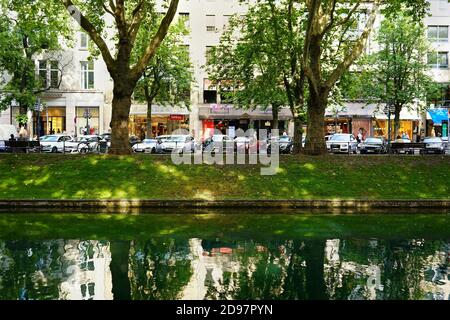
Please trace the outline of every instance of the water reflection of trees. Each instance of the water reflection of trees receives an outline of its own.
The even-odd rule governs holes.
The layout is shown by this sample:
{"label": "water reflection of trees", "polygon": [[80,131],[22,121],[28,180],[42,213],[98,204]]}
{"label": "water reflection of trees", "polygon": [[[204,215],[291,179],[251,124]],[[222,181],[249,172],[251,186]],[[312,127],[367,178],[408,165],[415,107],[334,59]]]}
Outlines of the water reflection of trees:
{"label": "water reflection of trees", "polygon": [[61,240],[35,241],[0,241],[0,299],[216,299],[450,299],[450,243],[420,239],[410,240],[345,239],[304,239],[269,241],[233,240],[225,242],[220,240],[155,238],[150,240],[128,241],[99,241]]}
{"label": "water reflection of trees", "polygon": [[157,299],[179,299],[182,289],[188,282],[192,274],[191,263],[188,241],[177,241],[173,239],[153,239],[148,241],[132,241],[130,248],[130,262],[129,267],[131,294],[131,298],[140,300]]}

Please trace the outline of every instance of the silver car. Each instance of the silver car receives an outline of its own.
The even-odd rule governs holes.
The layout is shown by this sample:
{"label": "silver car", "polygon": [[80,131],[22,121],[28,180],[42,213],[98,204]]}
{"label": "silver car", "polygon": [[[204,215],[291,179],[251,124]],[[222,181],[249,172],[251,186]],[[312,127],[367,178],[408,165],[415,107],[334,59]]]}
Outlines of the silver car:
{"label": "silver car", "polygon": [[158,139],[154,138],[150,138],[152,139],[145,139],[141,142],[133,145],[132,148],[134,152],[139,153],[156,153],[158,152],[160,148],[160,144],[158,143]]}
{"label": "silver car", "polygon": [[329,152],[334,153],[352,153],[356,154],[357,153],[358,143],[353,134],[334,134],[327,142],[326,140],[327,149]]}
{"label": "silver car", "polygon": [[163,153],[170,153],[174,152],[183,153],[193,153],[196,147],[194,137],[187,135],[172,135],[160,143],[160,148]]}

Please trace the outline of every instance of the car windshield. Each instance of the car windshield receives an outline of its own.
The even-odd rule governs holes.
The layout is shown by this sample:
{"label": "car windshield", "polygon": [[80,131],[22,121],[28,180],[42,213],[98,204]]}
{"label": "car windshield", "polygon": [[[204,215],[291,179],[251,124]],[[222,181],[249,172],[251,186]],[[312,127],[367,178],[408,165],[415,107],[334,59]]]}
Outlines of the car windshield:
{"label": "car windshield", "polygon": [[290,137],[288,136],[280,136],[279,140],[282,142],[288,142],[290,141]]}
{"label": "car windshield", "polygon": [[367,138],[365,141],[365,143],[376,144],[382,144],[382,140],[378,138]]}
{"label": "car windshield", "polygon": [[58,142],[59,136],[44,136],[40,138],[41,142]]}
{"label": "car windshield", "polygon": [[329,140],[332,141],[348,141],[350,140],[350,136],[348,135],[341,135],[337,134],[339,135],[335,135]]}
{"label": "car windshield", "polygon": [[81,142],[91,142],[99,140],[95,137],[82,137],[78,140]]}
{"label": "car windshield", "polygon": [[158,139],[156,140],[162,140],[160,141],[165,142],[169,140],[170,138],[170,136],[160,136],[156,138]]}
{"label": "car windshield", "polygon": [[143,143],[148,144],[156,143],[156,139],[145,139],[144,138]]}
{"label": "car windshield", "polygon": [[426,138],[425,137],[424,142],[429,143],[440,143],[442,142],[441,138],[437,137],[433,137],[431,138]]}

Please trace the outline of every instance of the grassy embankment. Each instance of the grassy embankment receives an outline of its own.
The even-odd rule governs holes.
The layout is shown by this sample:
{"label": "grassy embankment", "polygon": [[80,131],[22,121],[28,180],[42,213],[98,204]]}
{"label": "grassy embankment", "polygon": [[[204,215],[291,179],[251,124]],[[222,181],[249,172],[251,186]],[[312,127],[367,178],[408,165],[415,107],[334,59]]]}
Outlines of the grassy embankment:
{"label": "grassy embankment", "polygon": [[260,176],[260,166],[242,165],[174,165],[169,157],[142,155],[124,157],[102,156],[34,155],[0,155],[0,199],[204,199],[208,200],[227,199],[450,199],[450,158],[437,156],[371,157],[343,156],[303,157],[283,156],[276,176]]}

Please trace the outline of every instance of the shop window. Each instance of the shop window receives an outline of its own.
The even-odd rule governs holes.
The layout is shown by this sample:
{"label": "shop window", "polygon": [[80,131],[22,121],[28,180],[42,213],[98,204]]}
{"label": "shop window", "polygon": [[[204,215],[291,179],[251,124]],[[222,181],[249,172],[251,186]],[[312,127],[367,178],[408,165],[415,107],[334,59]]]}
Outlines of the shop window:
{"label": "shop window", "polygon": [[76,126],[77,134],[82,135],[99,133],[99,107],[76,107]]}

